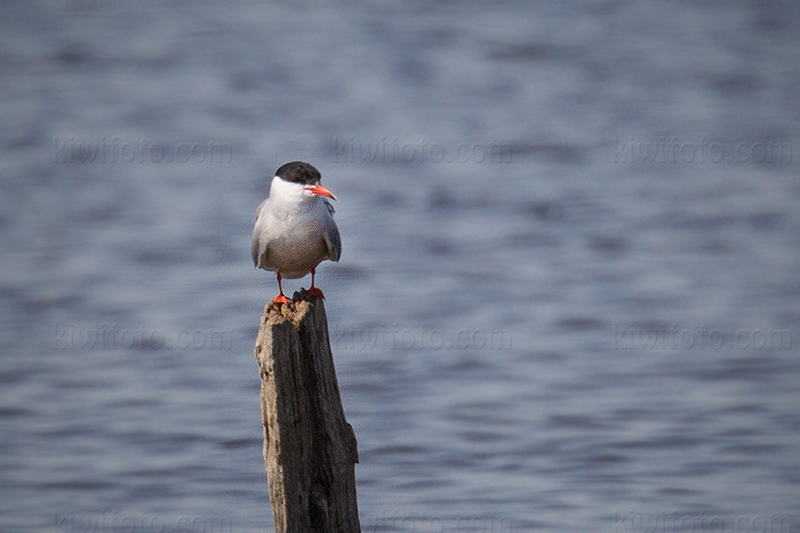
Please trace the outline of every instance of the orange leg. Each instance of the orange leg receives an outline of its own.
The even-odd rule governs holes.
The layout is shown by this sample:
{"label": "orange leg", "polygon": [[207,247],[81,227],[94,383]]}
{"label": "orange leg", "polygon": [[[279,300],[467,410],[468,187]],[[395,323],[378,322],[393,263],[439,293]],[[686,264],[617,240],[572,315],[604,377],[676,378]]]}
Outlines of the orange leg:
{"label": "orange leg", "polygon": [[318,296],[324,298],[324,294],[323,293],[320,289],[315,287],[315,269],[311,269],[312,281],[310,289],[308,291],[309,294],[313,296]]}
{"label": "orange leg", "polygon": [[281,282],[282,278],[280,272],[277,272],[277,278],[279,286],[279,290],[280,294],[273,299],[274,303],[282,304],[286,304],[291,301],[284,295]]}

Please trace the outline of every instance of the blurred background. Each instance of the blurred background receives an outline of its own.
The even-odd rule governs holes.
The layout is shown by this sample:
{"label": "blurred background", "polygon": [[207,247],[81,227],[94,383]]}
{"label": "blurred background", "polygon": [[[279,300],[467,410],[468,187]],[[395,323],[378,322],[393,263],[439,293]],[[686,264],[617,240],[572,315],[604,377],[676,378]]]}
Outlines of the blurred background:
{"label": "blurred background", "polygon": [[[264,2],[252,0],[30,0],[0,3],[0,530],[5,531],[265,531],[273,524],[263,463],[258,369],[252,353],[262,307],[278,292],[273,274],[253,269],[249,251],[254,212],[279,165],[296,159],[313,163],[339,199],[336,216],[343,238],[342,262],[321,264],[316,280],[324,291],[344,408],[359,440],[358,495],[363,531],[800,531],[800,182],[800,5],[793,1],[409,2]],[[287,294],[310,284],[309,278],[286,281]]]}

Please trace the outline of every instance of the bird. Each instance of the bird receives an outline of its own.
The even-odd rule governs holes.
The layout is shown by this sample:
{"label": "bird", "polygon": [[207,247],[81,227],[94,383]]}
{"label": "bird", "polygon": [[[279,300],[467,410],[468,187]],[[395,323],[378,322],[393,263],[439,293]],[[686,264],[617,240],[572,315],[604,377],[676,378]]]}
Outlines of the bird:
{"label": "bird", "polygon": [[328,198],[338,202],[337,198],[321,184],[321,174],[313,165],[301,161],[292,161],[278,168],[271,182],[269,196],[256,209],[251,251],[255,267],[276,272],[280,294],[272,300],[278,304],[287,304],[290,300],[284,295],[281,282],[283,278],[292,279],[302,278],[311,272],[312,279],[309,294],[324,298],[322,291],[315,286],[315,269],[324,260],[339,261],[341,254],[341,237],[333,217],[334,209]]}

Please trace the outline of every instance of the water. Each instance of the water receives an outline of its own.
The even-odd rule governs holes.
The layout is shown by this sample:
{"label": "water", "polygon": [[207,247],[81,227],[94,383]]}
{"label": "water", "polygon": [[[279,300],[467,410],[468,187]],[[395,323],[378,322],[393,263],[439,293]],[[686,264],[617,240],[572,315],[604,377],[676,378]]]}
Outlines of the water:
{"label": "water", "polygon": [[[0,335],[0,528],[4,531],[262,531],[272,526],[262,459],[257,367],[252,354],[260,313],[277,288],[271,275],[253,269],[248,252],[254,210],[267,191],[267,178],[280,164],[297,159],[313,162],[341,201],[336,215],[343,237],[343,261],[320,267],[345,410],[359,440],[358,496],[364,531],[800,531],[800,418],[798,386],[800,331],[800,243],[798,7],[794,2],[506,2],[486,4],[370,3],[151,2],[77,1],[6,3],[0,9],[0,162],[2,249]],[[287,281],[290,292],[308,283]]]}

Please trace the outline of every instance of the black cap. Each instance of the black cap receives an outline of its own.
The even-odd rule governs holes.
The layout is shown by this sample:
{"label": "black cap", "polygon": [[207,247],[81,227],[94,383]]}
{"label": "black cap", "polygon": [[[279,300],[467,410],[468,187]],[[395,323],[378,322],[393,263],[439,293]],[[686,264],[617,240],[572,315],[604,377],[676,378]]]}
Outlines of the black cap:
{"label": "black cap", "polygon": [[308,163],[298,161],[294,161],[283,165],[277,170],[275,175],[288,182],[312,185],[319,183],[321,179],[321,174],[315,167]]}

